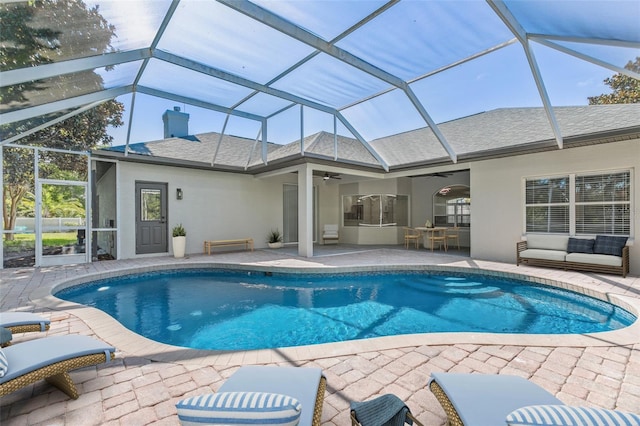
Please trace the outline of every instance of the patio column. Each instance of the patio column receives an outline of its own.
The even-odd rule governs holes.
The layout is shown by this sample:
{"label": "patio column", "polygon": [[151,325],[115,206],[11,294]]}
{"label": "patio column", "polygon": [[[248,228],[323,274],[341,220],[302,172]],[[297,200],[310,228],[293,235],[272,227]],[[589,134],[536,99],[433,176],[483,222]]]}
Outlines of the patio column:
{"label": "patio column", "polygon": [[298,169],[298,254],[303,257],[313,257],[313,205],[312,201],[313,193],[313,170],[309,165],[305,164]]}

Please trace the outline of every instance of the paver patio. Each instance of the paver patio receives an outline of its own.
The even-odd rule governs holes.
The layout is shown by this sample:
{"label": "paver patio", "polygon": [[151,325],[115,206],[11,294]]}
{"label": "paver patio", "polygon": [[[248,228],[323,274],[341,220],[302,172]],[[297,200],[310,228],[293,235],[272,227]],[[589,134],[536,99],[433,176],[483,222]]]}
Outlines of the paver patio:
{"label": "paver patio", "polygon": [[[624,336],[606,334],[599,341],[577,337],[575,341],[543,340],[535,336],[482,336],[447,334],[409,339],[403,336],[332,344],[319,350],[313,347],[285,350],[236,352],[212,357],[208,351],[178,350],[160,350],[148,341],[125,330],[111,319],[90,309],[73,307],[47,295],[55,283],[84,275],[110,272],[127,268],[150,267],[176,263],[264,265],[276,267],[321,267],[381,265],[445,265],[523,273],[582,286],[601,292],[621,295],[637,306],[640,302],[640,278],[578,273],[475,260],[465,256],[392,248],[352,249],[342,246],[309,259],[299,257],[286,250],[263,250],[192,256],[180,260],[164,257],[47,268],[21,268],[1,270],[0,309],[38,312],[52,321],[49,335],[76,333],[96,336],[117,347],[117,359],[111,363],[70,373],[82,395],[75,401],[43,381],[0,398],[0,422],[4,425],[176,425],[178,421],[174,404],[185,396],[217,390],[240,365],[253,364],[315,366],[323,368],[328,383],[323,410],[323,425],[349,426],[349,401],[368,399],[384,393],[394,393],[405,401],[419,420],[428,425],[445,425],[445,414],[426,386],[430,372],[438,371],[516,374],[536,382],[566,403],[638,412],[640,405],[640,335],[637,324]],[[37,333],[14,336],[16,342],[43,337]]]}

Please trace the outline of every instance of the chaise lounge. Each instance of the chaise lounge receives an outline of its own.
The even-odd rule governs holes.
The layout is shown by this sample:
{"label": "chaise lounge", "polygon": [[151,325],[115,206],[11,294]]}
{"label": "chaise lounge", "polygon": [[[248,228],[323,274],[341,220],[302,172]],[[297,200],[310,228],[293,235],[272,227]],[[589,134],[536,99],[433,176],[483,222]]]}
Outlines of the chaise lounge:
{"label": "chaise lounge", "polygon": [[25,342],[0,349],[0,396],[4,396],[28,385],[43,379],[58,388],[73,399],[77,399],[79,394],[68,372],[76,369],[108,362],[114,358],[115,348],[91,337],[80,335],[65,335],[61,336],[46,337]]}
{"label": "chaise lounge", "polygon": [[0,326],[9,329],[14,334],[30,332],[43,332],[49,330],[50,326],[50,321],[47,319],[35,314],[27,312],[0,312]]}
{"label": "chaise lounge", "polygon": [[322,408],[326,386],[326,380],[320,368],[299,367],[250,366],[242,366],[230,377],[216,393],[185,398],[176,404],[179,420],[183,426],[201,424],[233,424],[237,425],[254,424],[320,426],[321,422]]}
{"label": "chaise lounge", "polygon": [[0,312],[0,347],[5,347],[11,345],[12,335],[13,334],[32,332],[43,332],[49,330],[50,326],[50,321],[36,314],[25,312]]}
{"label": "chaise lounge", "polygon": [[640,425],[640,416],[625,412],[595,408],[568,406],[541,387],[519,376],[482,374],[432,373],[428,386],[445,411],[450,426],[466,426],[527,425],[531,426],[594,425]]}

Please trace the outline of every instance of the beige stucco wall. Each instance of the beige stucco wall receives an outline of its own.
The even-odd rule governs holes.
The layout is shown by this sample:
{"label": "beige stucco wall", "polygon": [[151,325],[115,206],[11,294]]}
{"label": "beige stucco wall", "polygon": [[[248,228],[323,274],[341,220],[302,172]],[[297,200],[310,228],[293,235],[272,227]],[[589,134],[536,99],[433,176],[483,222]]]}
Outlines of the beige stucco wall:
{"label": "beige stucco wall", "polygon": [[630,274],[640,275],[640,248],[637,244],[637,234],[640,230],[640,168],[640,140],[631,141],[577,148],[471,163],[471,195],[472,201],[471,256],[478,259],[508,262],[515,262],[515,243],[524,236],[524,179],[528,177],[537,177],[573,173],[610,171],[632,169],[632,213],[631,235],[636,235],[628,244],[632,245],[630,252]]}
{"label": "beige stucco wall", "polygon": [[[204,239],[229,239],[250,237],[254,239],[256,247],[266,247],[266,237],[269,230],[276,227],[282,230],[282,183],[287,182],[296,183],[295,175],[286,175],[261,179],[246,175],[205,171],[181,168],[120,162],[120,195],[121,217],[120,228],[122,248],[121,258],[135,258],[135,181],[142,181],[168,183],[168,221],[169,229],[181,222],[187,230],[187,240],[186,253],[202,253]],[[183,188],[183,200],[176,200],[176,188]],[[169,240],[169,250],[171,254],[171,244]]]}
{"label": "beige stucco wall", "polygon": [[[432,218],[432,196],[438,189],[451,184],[469,184],[471,188],[472,207],[471,230],[461,235],[462,245],[471,247],[471,256],[478,259],[515,262],[515,243],[524,236],[524,200],[523,187],[525,178],[561,174],[632,169],[633,180],[632,236],[640,230],[640,173],[640,140],[585,147],[461,164],[454,166],[470,171],[443,178],[432,177],[364,179],[357,183],[324,182],[320,179],[313,179],[318,191],[318,225],[320,234],[323,224],[340,223],[340,242],[352,244],[402,244],[402,227],[371,228],[342,226],[342,196],[366,193],[393,193],[410,195],[410,226],[421,226],[427,218]],[[130,163],[119,163],[120,171],[120,203],[122,215],[120,219],[122,258],[135,257],[134,185],[136,180],[168,183],[169,213],[169,227],[182,222],[187,228],[187,253],[201,253],[203,239],[220,239],[246,237],[253,237],[258,248],[266,246],[265,238],[269,229],[282,226],[282,183],[297,183],[296,174],[289,174],[266,178],[257,178],[245,175]],[[631,274],[640,275],[640,247],[631,239]],[[184,198],[180,201],[175,199],[175,190],[178,186],[184,190]]]}

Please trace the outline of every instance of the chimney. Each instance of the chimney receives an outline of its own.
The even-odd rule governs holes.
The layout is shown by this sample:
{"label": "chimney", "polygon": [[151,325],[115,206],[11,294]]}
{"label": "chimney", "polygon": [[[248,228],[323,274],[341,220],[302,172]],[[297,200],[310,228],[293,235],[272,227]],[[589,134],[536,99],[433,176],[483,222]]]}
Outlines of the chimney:
{"label": "chimney", "polygon": [[173,110],[166,110],[162,117],[164,125],[164,138],[179,137],[184,137],[189,135],[188,126],[189,114],[180,112],[180,107],[175,106]]}

